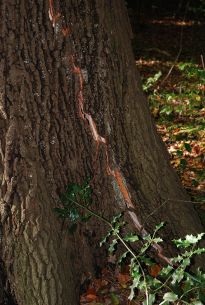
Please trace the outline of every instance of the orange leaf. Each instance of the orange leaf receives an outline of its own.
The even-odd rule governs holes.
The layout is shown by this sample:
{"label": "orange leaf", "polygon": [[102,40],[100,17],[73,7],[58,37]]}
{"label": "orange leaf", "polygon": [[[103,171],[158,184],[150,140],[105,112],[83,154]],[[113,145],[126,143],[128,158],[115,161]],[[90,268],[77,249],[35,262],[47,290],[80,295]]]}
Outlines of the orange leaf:
{"label": "orange leaf", "polygon": [[121,284],[125,284],[131,280],[131,279],[129,274],[125,274],[119,273],[117,277],[119,283]]}
{"label": "orange leaf", "polygon": [[157,277],[161,269],[161,266],[157,264],[152,265],[149,269],[149,274],[153,277]]}
{"label": "orange leaf", "polygon": [[87,296],[89,294],[94,294],[95,295],[96,294],[96,290],[92,287],[88,287],[87,291],[86,292]]}
{"label": "orange leaf", "polygon": [[96,294],[87,294],[85,297],[85,299],[89,302],[96,300],[97,298]]}
{"label": "orange leaf", "polygon": [[96,289],[97,290],[108,285],[108,281],[107,281],[103,279],[95,279],[94,281],[94,285]]}

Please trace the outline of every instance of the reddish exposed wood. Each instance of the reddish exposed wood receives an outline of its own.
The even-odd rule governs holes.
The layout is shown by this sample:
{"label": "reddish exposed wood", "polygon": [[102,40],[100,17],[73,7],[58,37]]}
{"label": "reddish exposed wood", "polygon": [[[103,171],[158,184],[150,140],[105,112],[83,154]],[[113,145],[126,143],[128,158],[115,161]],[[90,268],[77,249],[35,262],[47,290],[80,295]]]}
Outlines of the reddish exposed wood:
{"label": "reddish exposed wood", "polygon": [[[107,140],[98,133],[97,127],[95,122],[91,115],[91,114],[84,112],[84,97],[83,93],[84,85],[83,87],[84,82],[83,75],[81,68],[77,66],[75,62],[74,55],[69,55],[69,62],[72,66],[73,73],[78,76],[78,84],[79,90],[78,90],[76,98],[78,102],[79,117],[88,123],[93,139],[96,143],[96,151],[94,164],[98,155],[99,146],[101,143],[104,145],[107,158],[107,173],[112,176],[116,180],[119,190],[123,197],[128,209],[135,209],[135,206],[132,201],[128,189],[126,185],[123,177],[118,167],[116,167],[113,171],[110,167]],[[129,214],[132,220],[134,225],[141,234],[146,235],[149,233],[144,229],[137,216],[135,212],[129,211]],[[163,248],[157,244],[153,243],[152,246],[157,252],[158,256],[167,263],[171,264],[171,260],[163,254]],[[53,1],[49,0],[50,6],[49,14],[51,15],[51,21],[53,21],[53,26],[55,27],[55,16],[60,17],[61,13],[54,14]],[[64,30],[62,27],[61,31],[64,36]]]}

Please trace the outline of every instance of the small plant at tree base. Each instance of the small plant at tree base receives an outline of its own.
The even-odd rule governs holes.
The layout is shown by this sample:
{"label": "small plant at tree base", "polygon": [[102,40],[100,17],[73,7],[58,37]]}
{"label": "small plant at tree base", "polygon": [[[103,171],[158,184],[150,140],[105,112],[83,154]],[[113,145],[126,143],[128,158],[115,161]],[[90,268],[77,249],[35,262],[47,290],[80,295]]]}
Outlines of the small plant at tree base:
{"label": "small plant at tree base", "polygon": [[[145,236],[141,236],[137,234],[124,234],[126,223],[123,219],[123,213],[113,217],[112,221],[107,220],[102,216],[90,210],[92,191],[87,181],[81,186],[76,184],[72,184],[68,186],[65,193],[61,198],[62,206],[54,209],[58,216],[64,219],[68,219],[76,225],[76,221],[83,221],[87,220],[93,215],[108,225],[110,229],[99,245],[101,246],[109,243],[108,250],[111,255],[115,253],[119,244],[123,245],[126,251],[117,259],[120,265],[125,259],[129,259],[130,263],[130,273],[132,280],[130,287],[129,301],[134,298],[137,290],[144,294],[143,305],[151,305],[156,304],[163,305],[176,304],[203,305],[205,301],[205,274],[199,268],[195,274],[188,271],[192,259],[195,255],[199,255],[205,252],[205,248],[201,248],[196,245],[201,240],[205,233],[195,235],[188,235],[183,239],[173,240],[174,244],[181,250],[177,257],[172,258],[172,265],[168,265],[162,268],[151,259],[148,252],[153,243],[157,244],[163,241],[161,238],[156,236],[158,232],[164,225],[163,223],[156,226],[154,232]],[[137,254],[133,249],[131,243],[139,242],[139,249]]]}
{"label": "small plant at tree base", "polygon": [[162,75],[162,72],[160,71],[158,71],[153,77],[149,77],[145,82],[143,85],[143,90],[146,92],[148,92],[149,89],[154,86]]}
{"label": "small plant at tree base", "polygon": [[[54,212],[59,216],[57,217],[64,219],[68,219],[70,220],[70,224],[68,228],[70,232],[74,232],[77,227],[77,224],[79,221],[84,222],[88,220],[91,216],[90,212],[86,212],[86,208],[88,208],[91,204],[92,206],[92,190],[89,184],[90,179],[88,178],[81,186],[73,183],[68,185],[65,191],[61,196],[60,199],[61,203],[60,207],[58,207],[54,208]],[[83,207],[85,208],[80,210],[78,204]]]}

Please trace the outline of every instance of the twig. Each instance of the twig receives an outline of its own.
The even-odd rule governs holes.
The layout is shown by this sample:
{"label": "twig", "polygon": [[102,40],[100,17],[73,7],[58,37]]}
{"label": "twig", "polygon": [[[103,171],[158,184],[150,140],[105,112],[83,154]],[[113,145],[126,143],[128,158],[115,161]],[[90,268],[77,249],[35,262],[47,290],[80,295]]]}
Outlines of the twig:
{"label": "twig", "polygon": [[[172,198],[167,198],[169,199],[164,200],[164,202],[162,202],[162,204],[158,207],[145,218],[144,223],[146,223],[148,219],[152,216],[162,207],[169,201],[183,202],[186,203],[197,203],[195,204],[201,203],[201,202],[189,200],[184,200]],[[202,203],[204,202],[205,204],[205,201],[202,201]]]}
{"label": "twig", "polygon": [[[160,85],[164,84],[165,82],[169,77],[176,64],[178,61],[182,51],[183,43],[183,38],[184,30],[183,25],[181,29],[180,35],[179,50],[173,64],[167,74],[163,80],[162,80]],[[187,11],[189,4],[189,0],[186,6],[183,20],[184,22],[185,20]]]}
{"label": "twig", "polygon": [[202,54],[200,55],[202,64],[203,70],[205,70],[205,67],[203,55]]}

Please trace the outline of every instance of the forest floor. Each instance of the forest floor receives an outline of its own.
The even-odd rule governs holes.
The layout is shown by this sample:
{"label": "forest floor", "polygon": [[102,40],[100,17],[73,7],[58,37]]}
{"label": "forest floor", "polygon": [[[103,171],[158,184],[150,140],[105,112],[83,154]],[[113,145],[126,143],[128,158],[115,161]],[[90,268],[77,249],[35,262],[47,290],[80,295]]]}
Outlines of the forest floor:
{"label": "forest floor", "polygon": [[[134,37],[133,42],[133,46],[136,58],[136,64],[141,75],[144,92],[147,95],[151,110],[156,122],[158,130],[162,137],[167,147],[170,154],[171,163],[178,173],[184,186],[188,191],[198,210],[202,220],[205,225],[205,52],[205,21],[185,21],[180,18],[167,17],[153,18],[146,18],[142,15],[140,23],[135,23],[135,13],[132,18]],[[132,282],[129,272],[129,267],[125,265],[122,269],[109,263],[108,266],[102,269],[101,276],[97,278],[91,278],[88,285],[81,296],[81,305],[128,305],[142,304],[142,295],[137,295],[131,302],[128,299]],[[156,277],[158,265],[154,265],[149,271],[150,276]],[[197,302],[192,304],[203,304]]]}
{"label": "forest floor", "polygon": [[205,52],[205,22],[201,21],[189,21],[175,20],[169,17],[164,19],[148,20],[141,24],[141,30],[136,31],[134,43],[134,48],[136,56],[136,63],[141,76],[144,90],[147,95],[151,110],[156,122],[159,133],[161,134],[170,154],[171,162],[178,172],[184,186],[189,192],[193,200],[203,203],[197,206],[205,209],[205,174]]}

